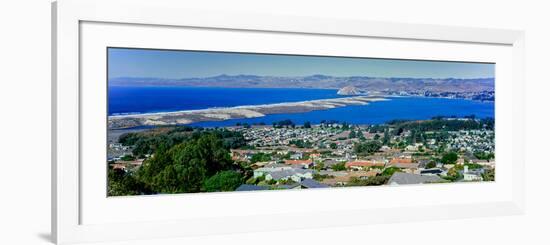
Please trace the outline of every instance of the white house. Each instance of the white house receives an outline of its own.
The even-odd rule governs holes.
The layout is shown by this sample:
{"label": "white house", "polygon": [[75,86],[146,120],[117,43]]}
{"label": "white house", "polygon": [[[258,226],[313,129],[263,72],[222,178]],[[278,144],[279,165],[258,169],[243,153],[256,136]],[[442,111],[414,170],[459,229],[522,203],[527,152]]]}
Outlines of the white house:
{"label": "white house", "polygon": [[268,166],[259,168],[254,170],[254,178],[257,178],[266,175],[270,173],[283,171],[292,169],[292,167],[287,165],[277,165],[273,164]]}
{"label": "white house", "polygon": [[277,181],[282,180],[286,180],[290,179],[296,182],[299,182],[304,179],[312,179],[313,177],[313,171],[305,169],[291,169],[287,170],[279,171],[268,173],[265,175],[265,179],[269,181],[270,180],[275,180]]}
{"label": "white house", "polygon": [[468,166],[464,166],[463,177],[465,181],[482,181],[483,179],[481,175],[477,172],[473,172],[469,171]]}

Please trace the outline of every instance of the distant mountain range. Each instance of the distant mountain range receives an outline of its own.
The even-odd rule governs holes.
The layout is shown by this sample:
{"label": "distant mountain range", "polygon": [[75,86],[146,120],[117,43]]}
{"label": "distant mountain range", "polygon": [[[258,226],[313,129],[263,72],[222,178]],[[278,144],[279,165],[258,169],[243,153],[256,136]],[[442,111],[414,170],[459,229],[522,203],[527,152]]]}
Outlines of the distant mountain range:
{"label": "distant mountain range", "polygon": [[459,79],[453,78],[438,79],[430,78],[386,78],[362,76],[334,77],[336,76],[317,75],[294,77],[264,76],[248,75],[220,75],[211,77],[172,79],[137,77],[122,77],[110,79],[109,86],[174,86],[207,87],[248,88],[306,88],[329,89],[340,89],[346,87],[351,86],[364,91],[378,92],[388,94],[402,93],[417,94],[421,95],[425,93],[433,94],[448,93],[494,93],[494,78]]}

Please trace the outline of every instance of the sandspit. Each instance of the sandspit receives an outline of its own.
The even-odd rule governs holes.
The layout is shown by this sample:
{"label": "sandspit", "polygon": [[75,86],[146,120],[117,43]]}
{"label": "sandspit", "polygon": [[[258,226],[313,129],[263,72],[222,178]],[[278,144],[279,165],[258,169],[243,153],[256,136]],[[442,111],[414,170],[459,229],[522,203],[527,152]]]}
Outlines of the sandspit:
{"label": "sandspit", "polygon": [[232,119],[251,118],[260,117],[271,114],[294,113],[301,113],[319,110],[324,110],[353,105],[365,105],[372,102],[387,100],[388,99],[378,96],[353,96],[340,98],[315,100],[296,102],[290,102],[269,104],[240,106],[221,108],[215,108],[169,112],[151,113],[127,115],[119,115],[109,116],[108,121],[108,125],[109,129],[131,128],[141,126],[173,125],[182,124],[189,124],[198,122],[215,121],[220,121]]}

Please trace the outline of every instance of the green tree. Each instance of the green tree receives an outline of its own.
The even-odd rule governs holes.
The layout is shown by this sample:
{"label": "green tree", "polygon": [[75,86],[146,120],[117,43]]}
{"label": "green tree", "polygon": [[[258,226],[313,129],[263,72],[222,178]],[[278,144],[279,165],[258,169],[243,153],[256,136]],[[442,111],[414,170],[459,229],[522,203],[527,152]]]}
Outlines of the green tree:
{"label": "green tree", "polygon": [[148,188],[153,192],[160,193],[173,193],[200,192],[205,179],[221,171],[236,168],[231,159],[228,150],[224,145],[220,135],[209,132],[200,132],[193,136],[193,138],[167,149],[166,144],[161,144],[155,152],[153,156],[145,161],[136,174],[139,180]]}
{"label": "green tree", "polygon": [[386,127],[386,129],[384,129],[383,142],[384,145],[388,145],[390,142],[389,131]]}
{"label": "green tree", "polygon": [[356,136],[362,141],[366,140],[366,139],[362,130],[359,128],[358,130],[357,128]]}
{"label": "green tree", "polygon": [[137,195],[143,192],[147,192],[143,187],[131,174],[119,169],[115,169],[109,168],[108,173],[108,196],[114,196]]}
{"label": "green tree", "polygon": [[484,173],[482,175],[483,181],[494,181],[495,179],[495,169],[490,169],[488,170]]}
{"label": "green tree", "polygon": [[121,157],[121,160],[124,161],[132,161],[137,159],[133,156],[131,155],[123,155],[125,156]]}
{"label": "green tree", "polygon": [[342,171],[346,170],[345,163],[337,163],[339,164],[335,164],[331,166],[331,169],[335,171]]}
{"label": "green tree", "polygon": [[299,148],[311,148],[313,145],[313,143],[309,141],[300,139],[297,139],[289,141],[289,144],[292,144]]}
{"label": "green tree", "polygon": [[447,175],[443,178],[451,181],[455,181],[460,180],[464,177],[463,176],[460,172],[461,169],[462,171],[462,167],[459,165],[455,165],[454,167],[448,170]]}
{"label": "green tree", "polygon": [[391,176],[396,172],[401,172],[401,170],[399,168],[395,167],[389,167],[385,169],[384,169],[382,173],[379,175],[384,176]]}
{"label": "green tree", "polygon": [[421,133],[420,136],[420,140],[422,144],[426,145],[427,141],[426,136],[424,133]]}
{"label": "green tree", "polygon": [[233,191],[243,183],[242,175],[238,172],[231,170],[226,171],[222,171],[216,174],[205,180],[203,186],[205,191],[209,192],[226,191]]}
{"label": "green tree", "polygon": [[370,141],[363,143],[359,143],[355,144],[354,149],[355,153],[360,154],[371,154],[377,152],[381,147],[381,146],[380,142],[376,141]]}
{"label": "green tree", "polygon": [[456,152],[447,152],[449,153],[445,153],[442,157],[441,162],[445,164],[455,164],[458,159],[458,156]]}
{"label": "green tree", "polygon": [[294,122],[290,121],[292,120],[287,119],[285,120],[280,121],[276,122],[273,122],[273,126],[276,128],[289,127],[293,127],[295,126]]}
{"label": "green tree", "polygon": [[426,164],[425,168],[429,169],[430,168],[435,168],[436,166],[436,162],[432,160],[427,163]]}
{"label": "green tree", "polygon": [[311,123],[308,121],[304,122],[304,123],[303,127],[306,128],[311,128]]}
{"label": "green tree", "polygon": [[164,147],[159,147],[155,152],[152,157],[147,159],[138,170],[136,173],[138,179],[143,182],[146,187],[154,191],[158,191],[153,180],[155,177],[157,175],[167,167],[173,164],[171,155],[168,153],[168,149]]}
{"label": "green tree", "polygon": [[479,169],[483,168],[483,166],[479,164],[475,163],[465,163],[464,166],[468,166],[468,169],[471,170]]}
{"label": "green tree", "polygon": [[342,125],[341,129],[342,128],[343,130],[347,130],[351,127],[350,126],[347,122],[343,122]]}
{"label": "green tree", "polygon": [[415,129],[413,129],[410,131],[410,135],[409,142],[412,142],[410,143],[414,144],[416,143],[417,133]]}
{"label": "green tree", "polygon": [[157,191],[161,193],[183,193],[200,192],[201,190],[202,183],[205,177],[205,162],[197,159],[191,159],[190,161],[184,164],[177,164],[168,166],[152,179]]}
{"label": "green tree", "polygon": [[325,174],[314,173],[313,175],[313,179],[319,181],[323,181],[325,179],[331,179],[335,177],[331,175]]}
{"label": "green tree", "polygon": [[488,160],[494,159],[494,153],[490,152],[490,153],[483,152],[481,151],[477,151],[479,152],[475,152],[474,155],[477,159],[481,160],[485,160],[490,161]]}
{"label": "green tree", "polygon": [[261,152],[253,154],[250,160],[251,163],[262,162],[270,161],[271,159],[271,155],[264,153]]}
{"label": "green tree", "polygon": [[350,178],[350,180],[347,184],[347,186],[371,186],[382,185],[386,183],[389,180],[390,176],[371,176],[373,177],[369,177],[366,179],[362,179],[355,177]]}

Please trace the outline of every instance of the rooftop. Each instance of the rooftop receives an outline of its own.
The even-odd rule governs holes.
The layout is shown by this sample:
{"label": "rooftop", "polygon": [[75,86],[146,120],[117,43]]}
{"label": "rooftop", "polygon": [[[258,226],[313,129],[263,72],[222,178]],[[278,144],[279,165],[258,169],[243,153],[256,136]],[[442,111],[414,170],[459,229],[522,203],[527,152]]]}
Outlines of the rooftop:
{"label": "rooftop", "polygon": [[289,170],[285,170],[274,172],[268,173],[270,174],[272,179],[277,180],[289,177],[294,175],[299,174],[314,173],[310,170],[302,169],[287,169]]}
{"label": "rooftop", "polygon": [[428,175],[422,175],[405,173],[399,172],[395,172],[390,178],[388,181],[388,184],[396,184],[400,185],[407,184],[416,184],[431,183],[443,181],[440,177],[436,176]]}
{"label": "rooftop", "polygon": [[370,161],[350,161],[352,162],[348,162],[344,165],[348,168],[353,166],[358,167],[367,167],[378,166],[382,166],[386,165],[382,162]]}
{"label": "rooftop", "polygon": [[301,186],[307,188],[325,188],[329,187],[328,185],[320,183],[315,180],[311,179],[305,179],[301,182]]}
{"label": "rooftop", "polygon": [[311,160],[285,160],[285,164],[291,164],[289,165],[298,164],[311,164],[314,162]]}
{"label": "rooftop", "polygon": [[245,184],[240,185],[235,191],[252,191],[263,190],[267,190],[270,188],[266,186],[261,186]]}
{"label": "rooftop", "polygon": [[412,158],[393,158],[390,162],[390,164],[409,164],[413,163]]}

